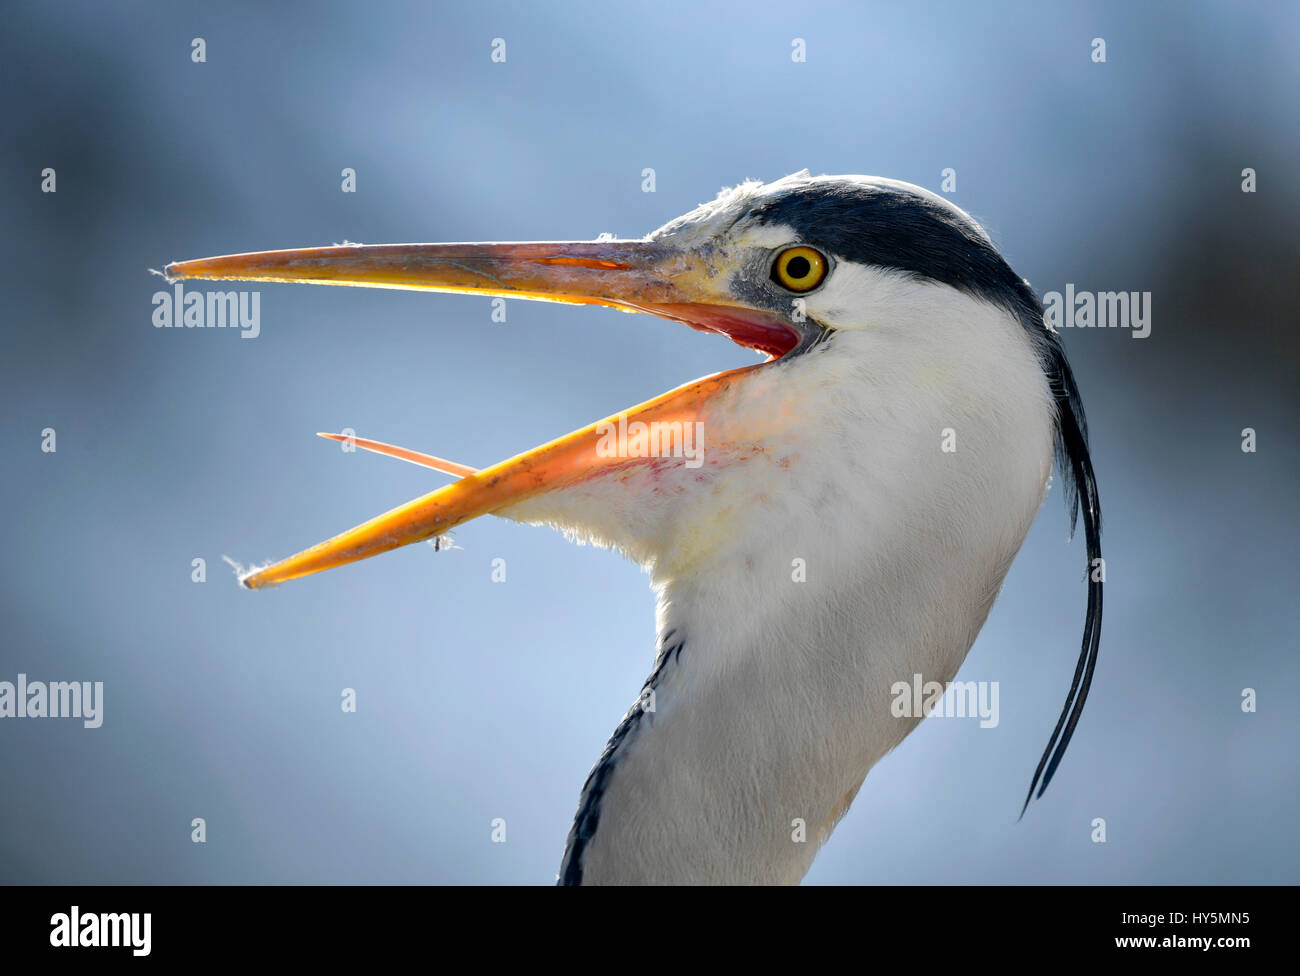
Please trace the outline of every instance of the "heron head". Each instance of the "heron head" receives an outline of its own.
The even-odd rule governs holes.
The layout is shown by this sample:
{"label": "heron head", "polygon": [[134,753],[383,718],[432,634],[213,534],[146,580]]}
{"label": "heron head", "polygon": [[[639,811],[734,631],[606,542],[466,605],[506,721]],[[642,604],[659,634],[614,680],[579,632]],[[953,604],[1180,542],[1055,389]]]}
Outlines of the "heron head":
{"label": "heron head", "polygon": [[[820,446],[852,468],[870,455],[854,442],[855,432],[903,416],[930,442],[939,436],[933,425],[946,417],[996,417],[1032,402],[1046,416],[1077,398],[1054,336],[1044,327],[1034,294],[1011,270],[977,222],[949,202],[917,186],[879,178],[811,176],[805,171],[771,183],[744,182],[639,240],[465,244],[352,245],[239,254],[170,264],[167,277],[298,282],[465,293],[603,306],[651,314],[726,337],[765,356],[764,362],[710,376],[475,473],[241,580],[250,589],[271,585],[442,534],[462,522],[488,512],[550,522],[623,548],[644,563],[664,556],[663,525],[651,505],[636,519],[625,502],[597,503],[610,486],[667,497],[707,499],[710,493],[685,490],[719,474],[767,465],[790,471],[811,452],[809,431],[821,431]],[[675,520],[713,521],[717,535],[734,526],[746,499],[714,491],[712,504],[679,502],[671,511]],[[625,442],[628,432],[663,432],[668,443]],[[703,458],[685,457],[694,430],[704,437]],[[675,558],[690,559],[692,550],[680,531],[673,538]],[[1014,430],[989,427],[993,441],[1017,436]],[[981,444],[979,423],[971,425],[972,447]]]}

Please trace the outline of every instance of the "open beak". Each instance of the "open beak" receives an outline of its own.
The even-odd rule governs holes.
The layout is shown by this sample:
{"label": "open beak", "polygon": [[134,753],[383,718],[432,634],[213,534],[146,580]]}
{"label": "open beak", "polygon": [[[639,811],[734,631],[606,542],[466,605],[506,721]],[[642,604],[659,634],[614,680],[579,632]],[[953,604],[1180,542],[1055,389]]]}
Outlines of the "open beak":
{"label": "open beak", "polygon": [[[802,336],[793,324],[741,304],[727,292],[726,278],[709,251],[684,251],[653,241],[537,243],[355,245],[250,253],[178,262],[164,269],[168,279],[258,280],[424,290],[610,306],[631,312],[646,312],[727,337],[776,359],[795,348]],[[480,471],[445,461],[439,469],[464,476],[458,481],[409,502],[293,556],[240,577],[244,586],[257,589],[318,572],[442,534],[467,520],[505,508],[532,495],[569,486],[618,466],[642,463],[682,463],[681,458],[626,458],[598,449],[606,423],[697,423],[707,412],[707,404],[757,365],[704,378]],[[429,456],[368,441],[366,448],[426,464]]]}

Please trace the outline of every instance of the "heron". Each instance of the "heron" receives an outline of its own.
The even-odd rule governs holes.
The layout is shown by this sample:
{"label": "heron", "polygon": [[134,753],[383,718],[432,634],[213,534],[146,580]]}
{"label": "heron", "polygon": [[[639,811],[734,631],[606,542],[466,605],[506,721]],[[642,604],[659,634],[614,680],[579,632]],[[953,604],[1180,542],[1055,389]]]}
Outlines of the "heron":
{"label": "heron", "polygon": [[[240,573],[242,586],[258,590],[443,534],[482,514],[553,527],[575,540],[616,550],[646,569],[658,604],[651,673],[585,780],[559,868],[559,884],[792,884],[800,882],[871,771],[924,717],[891,714],[890,688],[919,674],[942,683],[954,678],[981,629],[1059,467],[1072,537],[1081,511],[1090,568],[1101,560],[1099,500],[1081,397],[1060,341],[1030,284],[1013,271],[980,223],[950,201],[919,186],[875,176],[811,176],[806,170],[772,182],[744,181],[642,238],[563,242],[342,245],[228,255],[169,264],[170,279],[250,280],[411,289],[603,306],[650,315],[722,336],[758,353],[761,361],[705,377],[482,470],[373,440],[360,446],[442,470],[457,480],[276,563]],[[1090,572],[1081,649],[1064,706],[1033,774],[1020,814],[1050,784],[1080,719],[1098,659],[1104,573]],[[697,430],[695,463],[679,448]]]}

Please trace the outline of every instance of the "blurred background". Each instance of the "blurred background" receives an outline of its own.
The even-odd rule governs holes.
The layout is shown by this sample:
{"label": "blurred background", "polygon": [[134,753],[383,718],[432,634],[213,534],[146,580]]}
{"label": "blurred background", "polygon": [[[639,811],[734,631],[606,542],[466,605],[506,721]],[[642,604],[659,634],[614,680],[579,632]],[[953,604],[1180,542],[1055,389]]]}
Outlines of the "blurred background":
{"label": "blurred background", "polygon": [[[1001,724],[928,720],[876,768],[808,876],[808,883],[1300,882],[1300,663],[1296,649],[1297,189],[1300,8],[1292,3],[891,4],[545,3],[281,5],[9,3],[1,31],[4,349],[0,362],[2,679],[104,681],[104,722],[0,720],[0,880],[8,882],[349,882],[552,883],[583,779],[652,665],[653,601],[640,570],[611,553],[571,546],[554,532],[489,518],[462,527],[450,552],[419,545],[266,593],[241,593],[220,556],[247,562],[282,557],[445,482],[441,475],[315,439],[341,427],[478,466],[494,462],[698,376],[754,361],[727,341],[604,309],[508,302],[508,322],[492,323],[488,298],[282,285],[261,286],[261,335],[151,326],[166,261],[238,251],[328,243],[638,237],[743,178],[774,179],[792,171],[881,174],[939,189],[943,169],[956,170],[954,202],[984,221],[1014,268],[1040,289],[1151,291],[1152,334],[1072,329],[1063,334],[1087,407],[1103,504],[1108,581],[1101,658],[1087,711],[1051,790],[1018,824],[1020,802],[1070,683],[1083,621],[1085,551],[1052,492],[959,678],[1000,681]],[[357,713],[341,712],[341,689],[356,689]],[[207,843],[191,843],[193,818],[206,819]],[[496,557],[508,561],[508,582],[490,581]],[[1258,712],[1242,712],[1242,689],[1256,689]],[[491,843],[493,819],[505,818],[507,843]],[[1242,428],[1256,429],[1257,452],[1242,452]],[[340,192],[344,167],[356,170],[356,193]],[[41,451],[42,429],[56,429],[57,452]],[[41,192],[43,169],[56,170],[57,192]],[[1246,167],[1257,171],[1257,193],[1241,192]]]}

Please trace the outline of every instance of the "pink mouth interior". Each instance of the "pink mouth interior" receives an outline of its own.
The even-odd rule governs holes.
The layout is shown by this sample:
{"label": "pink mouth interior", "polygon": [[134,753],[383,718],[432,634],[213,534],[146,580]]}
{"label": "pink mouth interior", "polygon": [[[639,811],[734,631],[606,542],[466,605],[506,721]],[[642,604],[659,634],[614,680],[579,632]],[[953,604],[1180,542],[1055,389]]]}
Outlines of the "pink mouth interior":
{"label": "pink mouth interior", "polygon": [[679,322],[697,330],[725,335],[739,345],[765,353],[775,359],[785,355],[798,345],[800,336],[793,326],[767,313],[748,309],[695,303],[637,305],[636,308],[661,317]]}

